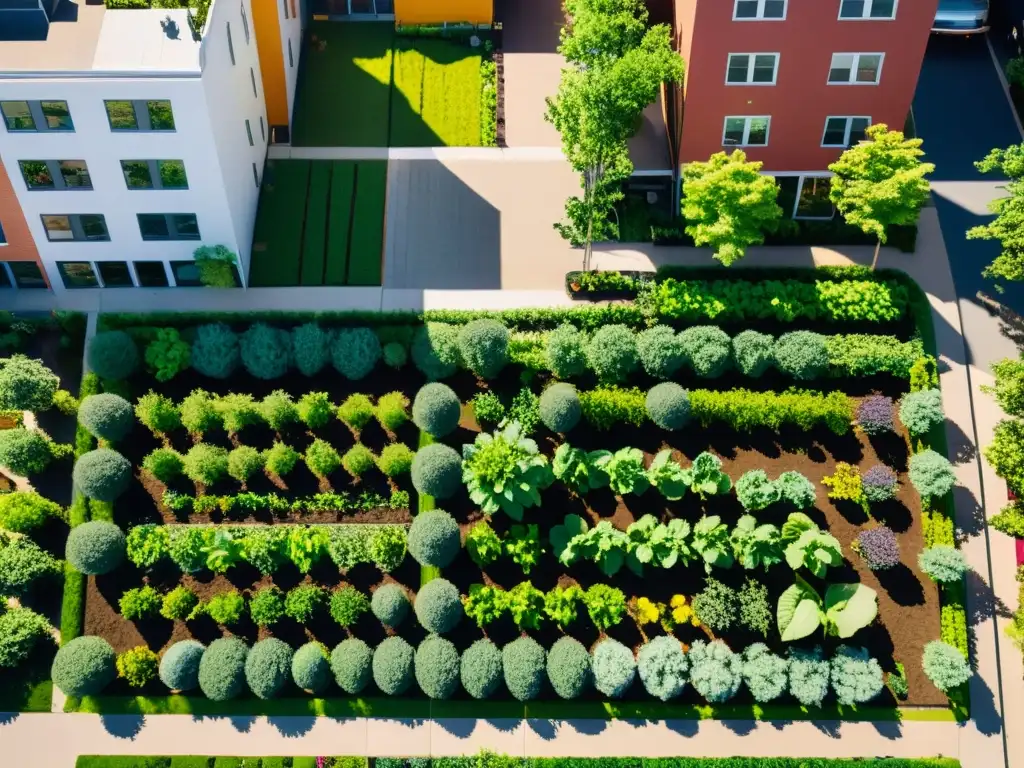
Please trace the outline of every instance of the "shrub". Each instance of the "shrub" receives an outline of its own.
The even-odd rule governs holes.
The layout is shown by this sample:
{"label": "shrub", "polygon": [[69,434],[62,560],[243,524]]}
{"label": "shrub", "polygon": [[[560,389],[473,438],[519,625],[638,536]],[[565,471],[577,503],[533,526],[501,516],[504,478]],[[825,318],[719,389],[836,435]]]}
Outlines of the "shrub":
{"label": "shrub", "polygon": [[728,648],[720,639],[709,643],[702,640],[696,640],[691,647],[689,655],[691,684],[697,692],[711,703],[721,703],[729,700],[738,692],[742,678],[743,659]]}
{"label": "shrub", "polygon": [[732,339],[732,350],[735,363],[740,372],[747,376],[754,377],[760,377],[770,369],[774,363],[774,339],[769,335],[752,330],[747,330],[740,333]]}
{"label": "shrub", "polygon": [[195,483],[210,487],[227,474],[229,462],[227,450],[219,446],[202,443],[198,443],[189,449],[184,458],[184,474]]}
{"label": "shrub", "polygon": [[376,655],[365,642],[357,638],[349,638],[338,644],[331,653],[330,660],[330,667],[337,685],[346,693],[353,695],[360,693],[370,681],[371,673],[371,663],[375,664],[374,660]]}
{"label": "shrub", "polygon": [[453,643],[436,635],[430,635],[421,642],[415,654],[414,665],[416,679],[423,693],[430,699],[439,700],[450,698],[459,684],[460,664],[459,654]]}
{"label": "shrub", "polygon": [[335,416],[335,407],[331,401],[328,392],[312,392],[303,395],[297,405],[298,417],[301,422],[311,429],[318,429],[328,424]]}
{"label": "shrub", "polygon": [[116,442],[124,438],[130,431],[134,422],[133,408],[125,399],[115,394],[102,393],[88,396],[82,400],[78,413],[79,422],[96,438],[112,442]]}
{"label": "shrub", "polygon": [[275,390],[264,398],[260,404],[259,410],[264,421],[274,430],[279,432],[284,428],[293,424],[299,420],[298,409],[290,394],[282,390]]}
{"label": "shrub", "polygon": [[447,385],[435,382],[424,385],[416,394],[412,408],[412,417],[415,424],[422,430],[435,437],[442,437],[450,433],[458,426],[461,410],[460,402],[454,391]]}
{"label": "shrub", "polygon": [[86,575],[101,575],[112,572],[123,561],[125,552],[125,538],[120,528],[112,522],[97,520],[83,523],[72,528],[67,539],[65,556],[69,563],[77,570]]}
{"label": "shrub", "polygon": [[318,642],[307,642],[296,650],[292,658],[291,667],[292,678],[297,687],[309,693],[320,694],[327,688],[332,674],[329,660],[330,656],[325,646]]}
{"label": "shrub", "polygon": [[641,427],[646,423],[648,416],[645,406],[645,395],[637,388],[625,390],[613,387],[601,387],[579,393],[584,420],[599,430],[610,430],[621,424],[629,424]]}
{"label": "shrub", "polygon": [[401,343],[395,342],[391,342],[383,346],[382,353],[384,363],[389,367],[396,370],[404,367],[408,360],[408,353],[405,347]]}
{"label": "shrub", "polygon": [[636,663],[632,650],[615,640],[609,638],[601,641],[594,647],[592,655],[592,666],[595,689],[612,698],[619,698],[625,694],[633,683],[636,673]]}
{"label": "shrub", "polygon": [[935,640],[926,644],[923,655],[922,664],[924,672],[931,682],[941,691],[946,693],[968,682],[973,673],[967,659],[963,655],[957,648],[944,642]]}
{"label": "shrub", "polygon": [[505,408],[498,396],[491,391],[479,392],[471,399],[472,411],[478,423],[482,428],[495,427],[505,418]]}
{"label": "shrub", "polygon": [[169,554],[170,532],[166,526],[154,524],[134,525],[129,531],[126,540],[126,551],[129,561],[142,568],[151,568]]}
{"label": "shrub", "polygon": [[525,508],[540,506],[541,501],[540,492],[553,482],[553,475],[547,457],[540,453],[537,443],[524,436],[524,431],[519,422],[513,421],[491,435],[485,433],[479,434],[472,445],[463,445],[463,478],[472,501],[477,504],[485,515],[492,515],[500,510],[515,520],[521,520]]}
{"label": "shrub", "polygon": [[24,607],[11,607],[0,615],[0,669],[13,670],[27,660],[39,641],[50,636],[51,627],[48,621],[36,612]]}
{"label": "shrub", "polygon": [[868,651],[863,648],[854,648],[840,644],[831,662],[831,680],[839,705],[848,706],[868,702],[876,697],[884,687],[883,673],[878,661],[870,657]]}
{"label": "shrub", "polygon": [[637,369],[639,362],[636,338],[632,331],[625,325],[612,324],[600,327],[593,335],[585,351],[588,363],[602,383],[616,384],[625,380]]}
{"label": "shrub", "polygon": [[417,562],[424,566],[443,568],[449,565],[458,553],[461,546],[460,533],[458,524],[450,514],[442,510],[435,509],[424,512],[415,517],[409,530],[408,539],[409,552]]}
{"label": "shrub", "polygon": [[520,701],[528,701],[538,698],[543,686],[546,662],[546,652],[533,638],[522,636],[505,645],[502,651],[502,665],[506,686],[513,697]]}
{"label": "shrub", "polygon": [[864,498],[863,487],[863,481],[857,466],[842,462],[837,462],[833,475],[827,475],[822,478],[822,484],[829,489],[828,494],[829,498],[835,500],[848,500],[859,504],[863,503]]}
{"label": "shrub", "polygon": [[326,600],[326,592],[320,587],[308,584],[301,584],[291,589],[286,596],[284,609],[287,616],[302,624],[310,623]]}
{"label": "shrub", "polygon": [[857,421],[864,432],[869,435],[878,435],[894,431],[895,427],[893,415],[893,402],[891,398],[879,395],[873,395],[864,398],[857,407]]}
{"label": "shrub", "polygon": [[155,652],[144,645],[133,648],[118,655],[116,659],[116,668],[118,677],[126,680],[127,684],[133,687],[142,687],[152,680],[156,678],[159,664],[159,658]]}
{"label": "shrub", "polygon": [[308,377],[314,376],[322,370],[329,360],[331,334],[313,321],[293,328],[291,332],[291,353],[296,367],[299,372]]}
{"label": "shrub", "polygon": [[347,379],[355,381],[365,378],[374,368],[381,357],[382,352],[380,342],[376,334],[370,328],[360,327],[358,328],[344,328],[336,331],[331,346],[331,360],[335,369]]}
{"label": "shrub", "polygon": [[379,397],[374,412],[376,418],[383,428],[393,433],[409,420],[409,400],[400,390],[383,395]]}
{"label": "shrub", "polygon": [[286,374],[291,363],[292,339],[287,331],[256,321],[240,336],[239,345],[241,362],[247,371],[256,378],[267,380],[278,378]]}
{"label": "shrub", "polygon": [[706,378],[716,378],[726,371],[731,363],[731,341],[728,335],[716,326],[695,326],[686,329],[679,334],[680,342],[685,352],[688,364],[698,376]]}
{"label": "shrub", "polygon": [[51,667],[51,678],[55,686],[61,690],[65,695],[78,697],[99,694],[116,676],[116,655],[113,649],[105,639],[95,636],[81,636],[66,642],[57,652]]}
{"label": "shrub", "polygon": [[547,334],[545,350],[548,366],[557,378],[564,380],[584,373],[587,369],[586,336],[574,326],[567,323],[559,326]]}
{"label": "shrub", "polygon": [[566,433],[576,426],[581,416],[581,409],[579,397],[574,386],[565,382],[553,384],[546,389],[542,394],[539,400],[539,412],[541,421],[553,432]]}
{"label": "shrub", "polygon": [[25,535],[16,537],[0,534],[0,595],[7,597],[18,598],[28,593],[35,581],[44,578],[52,578],[63,572],[59,562]]}
{"label": "shrub", "polygon": [[781,474],[776,481],[776,485],[779,489],[782,500],[792,505],[799,510],[805,509],[814,505],[816,501],[816,490],[814,484],[798,471],[788,471]]}
{"label": "shrub", "polygon": [[162,600],[158,592],[152,586],[146,585],[138,588],[133,588],[125,591],[119,601],[119,610],[122,617],[130,621],[148,618],[157,614],[161,607]]}
{"label": "shrub", "polygon": [[159,664],[159,679],[172,691],[189,691],[198,687],[199,668],[205,649],[202,644],[194,640],[184,640],[173,643],[164,653]]}
{"label": "shrub", "polygon": [[824,375],[828,369],[829,360],[825,336],[809,331],[793,331],[780,336],[775,343],[774,351],[775,363],[780,371],[799,380],[811,380]]}
{"label": "shrub", "polygon": [[755,701],[759,703],[768,703],[778,698],[786,690],[788,681],[788,664],[785,660],[771,652],[764,643],[755,643],[744,648],[742,671],[743,678]]}
{"label": "shrub", "polygon": [[911,456],[909,462],[909,478],[913,486],[922,496],[938,498],[950,492],[955,484],[956,480],[952,466],[947,458],[933,450],[929,449]]}
{"label": "shrub", "polygon": [[362,592],[349,584],[333,592],[330,601],[330,613],[333,619],[341,626],[345,628],[353,626],[358,620],[370,607],[370,601]]}
{"label": "shrub", "polygon": [[197,607],[193,614],[204,614],[210,617],[215,623],[225,626],[229,626],[239,623],[245,611],[245,601],[241,594],[235,589],[212,596],[209,601]]}
{"label": "shrub", "polygon": [[419,493],[438,498],[446,498],[451,496],[460,488],[462,475],[462,462],[458,452],[446,445],[438,443],[427,445],[417,451],[411,466],[411,475],[413,486]]}
{"label": "shrub", "polygon": [[384,448],[376,460],[377,467],[386,477],[393,478],[409,473],[415,456],[414,452],[403,443],[393,443]]}
{"label": "shrub", "polygon": [[172,448],[162,447],[154,450],[143,459],[142,465],[144,469],[148,471],[158,480],[166,484],[181,475],[184,467],[184,457],[178,452]]}
{"label": "shrub", "polygon": [[17,475],[25,477],[44,471],[53,458],[50,442],[39,432],[21,427],[16,427],[12,429],[0,430],[0,466],[4,466]]}
{"label": "shrub", "polygon": [[283,592],[276,586],[268,586],[258,590],[251,595],[249,606],[249,610],[253,623],[260,627],[266,627],[274,624],[284,617],[285,613]]}
{"label": "shrub", "polygon": [[853,550],[861,556],[870,570],[886,570],[894,567],[899,564],[899,547],[894,532],[886,526],[879,526],[862,531],[852,545]]}
{"label": "shrub", "polygon": [[228,455],[227,471],[230,476],[244,485],[251,476],[262,471],[265,461],[263,453],[249,446],[238,446],[230,451]]}
{"label": "shrub", "polygon": [[180,410],[182,425],[192,434],[201,436],[205,433],[222,425],[222,417],[216,406],[213,397],[206,391],[198,389],[192,391],[182,402]]}
{"label": "shrub", "polygon": [[137,419],[155,434],[167,434],[181,426],[181,416],[178,409],[170,398],[151,391],[138,399],[134,412]]}
{"label": "shrub", "polygon": [[868,469],[861,478],[861,484],[864,498],[871,503],[877,503],[886,501],[894,497],[898,488],[898,478],[894,470],[882,464],[877,464]]}
{"label": "shrub", "polygon": [[921,551],[918,558],[918,564],[923,572],[934,581],[945,584],[959,582],[969,568],[962,552],[952,546],[946,545],[938,545],[929,547]]}
{"label": "shrub", "polygon": [[781,499],[781,493],[776,483],[770,480],[764,470],[752,470],[745,473],[737,480],[735,488],[738,499],[746,511],[751,512],[762,510]]}
{"label": "shrub", "polygon": [[225,701],[235,698],[243,692],[246,684],[246,665],[249,649],[244,641],[236,637],[215,639],[204,651],[198,668],[198,684],[204,695],[213,701]]}
{"label": "shrub", "polygon": [[420,588],[414,603],[414,609],[419,622],[429,633],[444,634],[455,628],[462,618],[463,610],[458,588],[444,578],[435,578]]}
{"label": "shrub", "polygon": [[250,689],[258,698],[269,699],[276,696],[289,678],[290,674],[293,652],[288,644],[278,638],[268,638],[256,642],[249,652],[245,662],[245,677]]}
{"label": "shrub", "polygon": [[497,320],[489,319],[478,319],[469,322],[460,329],[457,336],[458,348],[463,364],[472,372],[485,379],[495,378],[508,361],[508,347],[510,334],[507,328]]}
{"label": "shrub", "polygon": [[406,692],[411,685],[413,680],[414,652],[411,646],[402,638],[396,636],[387,638],[379,644],[373,653],[372,662],[372,672],[374,681],[379,689],[386,695],[400,695]]}
{"label": "shrub", "polygon": [[662,701],[668,701],[681,695],[687,683],[689,664],[678,640],[671,636],[658,636],[643,645],[638,652],[637,666],[640,678],[647,692]]}
{"label": "shrub", "polygon": [[0,409],[7,410],[40,412],[51,408],[60,384],[59,378],[40,360],[17,354],[0,361]]}
{"label": "shrub", "polygon": [[657,325],[640,333],[637,338],[637,348],[640,361],[644,369],[650,376],[660,379],[671,379],[686,363],[686,353],[683,343],[673,328],[663,325]]}
{"label": "shrub", "polygon": [[354,445],[342,456],[341,463],[345,470],[354,478],[359,478],[371,469],[375,464],[376,458],[370,449],[359,443]]}
{"label": "shrub", "polygon": [[321,439],[316,439],[308,447],[304,456],[304,461],[311,472],[319,478],[326,478],[337,469],[341,462],[341,457],[331,444]]}
{"label": "shrub", "polygon": [[272,474],[283,477],[292,471],[300,456],[292,447],[280,442],[275,442],[272,447],[265,452],[264,457],[266,470]]}
{"label": "shrub", "polygon": [[943,411],[941,392],[937,389],[926,389],[921,391],[911,392],[904,395],[900,402],[899,409],[899,418],[912,436],[924,436],[933,428],[943,423],[945,418]]}
{"label": "shrub", "polygon": [[820,707],[828,691],[830,668],[830,663],[822,658],[822,651],[820,646],[810,650],[788,648],[789,674],[789,693],[803,706]]}
{"label": "shrub", "polygon": [[134,373],[139,363],[139,354],[134,339],[125,331],[114,330],[96,333],[88,342],[86,357],[88,368],[103,379],[116,380],[126,379]]}
{"label": "shrub", "polygon": [[147,344],[144,356],[147,368],[158,381],[164,382],[169,381],[188,368],[191,362],[191,346],[181,338],[179,331],[173,328],[161,328],[156,331],[156,337]]}
{"label": "shrub", "polygon": [[408,615],[410,606],[409,599],[404,589],[396,583],[388,583],[380,586],[373,593],[370,605],[371,610],[375,617],[383,624],[389,627],[395,628],[401,625]]}
{"label": "shrub", "polygon": [[185,573],[194,573],[203,569],[207,561],[206,554],[203,550],[206,544],[203,531],[197,528],[183,527],[175,527],[170,531],[169,554],[171,559],[180,570]]}
{"label": "shrub", "polygon": [[226,379],[236,370],[240,361],[239,341],[237,335],[224,323],[213,323],[196,327],[191,353],[192,358],[191,363],[193,368],[201,374],[217,379]]}
{"label": "shrub", "polygon": [[716,632],[728,630],[736,619],[738,608],[738,599],[735,590],[714,578],[709,577],[705,583],[705,588],[693,598],[693,609],[700,622]]}
{"label": "shrub", "polygon": [[688,423],[690,416],[690,404],[688,392],[675,382],[663,382],[652,387],[646,396],[645,405],[646,411],[651,420],[658,426],[669,431],[680,429]]}
{"label": "shrub", "polygon": [[454,326],[443,323],[429,322],[416,330],[411,347],[411,355],[414,365],[431,381],[447,378],[455,373],[460,361],[457,338],[459,330]]}
{"label": "shrub", "polygon": [[190,588],[180,585],[172,590],[163,597],[160,610],[160,615],[171,620],[185,620],[192,612],[199,603],[197,595]]}
{"label": "shrub", "polygon": [[29,533],[40,527],[49,519],[62,517],[62,511],[61,506],[32,491],[15,491],[10,493],[0,494],[0,528],[16,533]]}
{"label": "shrub", "polygon": [[574,699],[586,692],[593,684],[593,678],[591,656],[580,642],[570,637],[561,637],[552,645],[547,657],[547,670],[548,678],[556,694],[563,699]]}
{"label": "shrub", "polygon": [[218,397],[214,405],[220,415],[224,429],[230,434],[235,434],[248,426],[258,424],[264,420],[260,407],[251,394],[243,394],[232,393]]}
{"label": "shrub", "polygon": [[771,627],[773,614],[768,602],[768,595],[767,588],[760,582],[747,578],[737,595],[739,610],[739,621],[745,627],[766,637]]}
{"label": "shrub", "polygon": [[476,699],[486,699],[496,691],[502,679],[502,654],[490,639],[482,638],[475,641],[462,655],[460,669],[460,676],[463,687],[470,696]]}
{"label": "shrub", "polygon": [[467,534],[465,545],[469,556],[482,570],[498,559],[503,551],[502,541],[486,521],[481,521],[474,525]]}
{"label": "shrub", "polygon": [[376,531],[369,543],[368,552],[369,558],[377,568],[384,572],[391,572],[397,569],[404,561],[407,551],[407,533],[404,527],[393,525],[386,525]]}
{"label": "shrub", "polygon": [[126,490],[132,476],[131,463],[119,453],[107,448],[98,448],[81,456],[76,463],[73,472],[73,480],[76,488],[89,498],[107,502],[112,502]]}
{"label": "shrub", "polygon": [[338,408],[338,418],[357,434],[372,420],[374,411],[370,398],[364,394],[357,393],[349,396]]}
{"label": "shrub", "polygon": [[619,589],[606,584],[597,583],[590,586],[583,594],[583,601],[589,617],[599,631],[605,632],[611,627],[620,623],[626,612],[626,601],[623,592]]}

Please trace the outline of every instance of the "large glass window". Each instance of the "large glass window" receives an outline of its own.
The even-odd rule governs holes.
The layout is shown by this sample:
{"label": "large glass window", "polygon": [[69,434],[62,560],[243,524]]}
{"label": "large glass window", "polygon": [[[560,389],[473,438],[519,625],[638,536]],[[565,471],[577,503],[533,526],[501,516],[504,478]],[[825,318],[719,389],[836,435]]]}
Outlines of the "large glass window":
{"label": "large glass window", "polygon": [[22,175],[27,187],[32,190],[47,189],[92,189],[91,178],[86,163],[81,160],[27,160],[18,162]]}
{"label": "large glass window", "polygon": [[15,280],[16,285],[20,288],[25,289],[46,289],[47,285],[43,276],[37,263],[33,261],[18,261],[14,262],[8,262],[8,266]]}
{"label": "large glass window", "polygon": [[138,130],[138,123],[133,102],[129,101],[111,101],[107,100],[105,104],[109,122],[112,130]]}
{"label": "large glass window", "polygon": [[120,287],[134,287],[134,283],[128,266],[126,262],[118,261],[100,261],[96,264],[103,282],[104,286],[109,288]]}
{"label": "large glass window", "polygon": [[71,214],[69,215],[42,215],[41,219],[49,241],[53,242],[70,241],[105,241],[110,239],[106,228],[104,216],[100,214]]}
{"label": "large glass window", "polygon": [[4,101],[0,103],[0,110],[3,114],[6,126],[8,131],[36,131],[36,126],[27,101]]}
{"label": "large glass window", "polygon": [[895,18],[897,0],[841,0],[839,18],[843,20],[857,19],[890,20]]}
{"label": "large glass window", "polygon": [[199,240],[200,236],[196,214],[137,214],[142,240]]}
{"label": "large glass window", "polygon": [[66,101],[41,101],[40,108],[49,130],[60,131],[73,131],[74,127]]}
{"label": "large glass window", "polygon": [[173,131],[175,127],[170,100],[140,100],[136,101],[118,100],[107,100],[105,104],[111,130],[116,131]]}
{"label": "large glass window", "polygon": [[164,263],[160,261],[134,261],[133,266],[139,281],[139,285],[143,287],[167,287],[169,283],[165,268]]}
{"label": "large glass window", "polygon": [[74,127],[66,101],[1,101],[0,108],[8,131],[73,131]]}
{"label": "large glass window", "polygon": [[735,0],[733,20],[780,20],[785,19],[787,0]]}
{"label": "large glass window", "polygon": [[765,53],[763,54],[729,54],[726,80],[728,84],[743,84],[774,85],[776,81],[779,55],[774,53]]}
{"label": "large glass window", "polygon": [[19,166],[24,180],[28,189],[52,189],[56,188],[54,179],[45,161],[29,160],[19,161]]}
{"label": "large glass window", "polygon": [[91,262],[57,262],[58,269],[65,287],[70,289],[99,287],[99,283]]}
{"label": "large glass window", "polygon": [[147,106],[151,129],[155,131],[174,131],[175,125],[170,101],[163,100],[147,101]]}
{"label": "large glass window", "polygon": [[841,147],[846,148],[858,143],[865,138],[867,128],[871,122],[870,117],[863,117],[831,116],[826,118],[825,128],[822,143],[822,147]]}
{"label": "large glass window", "polygon": [[91,178],[86,163],[81,160],[64,160],[59,161],[60,173],[66,188],[87,189],[92,189]]}
{"label": "large glass window", "polygon": [[835,53],[833,55],[828,77],[828,84],[857,84],[862,85],[875,84],[879,83],[884,53]]}
{"label": "large glass window", "polygon": [[187,189],[188,185],[183,160],[122,160],[121,164],[127,187],[134,190],[143,189]]}
{"label": "large glass window", "polygon": [[800,188],[793,217],[797,219],[831,219],[834,214],[833,204],[830,199],[831,179],[827,177],[801,177]]}
{"label": "large glass window", "polygon": [[174,274],[176,284],[181,287],[202,286],[198,267],[194,261],[170,261],[171,268]]}
{"label": "large glass window", "polygon": [[767,146],[770,123],[770,117],[764,116],[762,117],[726,117],[723,136],[723,146]]}

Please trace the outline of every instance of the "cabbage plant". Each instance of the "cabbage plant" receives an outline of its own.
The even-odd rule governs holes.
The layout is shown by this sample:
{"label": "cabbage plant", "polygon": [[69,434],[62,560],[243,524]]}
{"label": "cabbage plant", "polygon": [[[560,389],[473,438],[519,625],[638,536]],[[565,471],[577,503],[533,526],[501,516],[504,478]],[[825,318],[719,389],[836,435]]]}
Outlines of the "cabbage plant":
{"label": "cabbage plant", "polygon": [[734,556],[745,569],[752,569],[762,565],[765,569],[782,561],[781,536],[779,529],[774,525],[767,523],[758,525],[756,518],[751,515],[742,515],[730,535]]}
{"label": "cabbage plant", "polygon": [[609,521],[601,521],[593,528],[589,528],[584,520],[576,515],[566,515],[563,524],[554,527],[549,535],[554,554],[563,565],[570,566],[581,559],[592,561],[608,576],[612,576],[619,571],[625,562],[629,547],[629,539],[626,533],[614,528]]}
{"label": "cabbage plant", "polygon": [[807,637],[823,626],[826,635],[848,638],[873,622],[877,615],[877,593],[872,589],[860,583],[828,585],[823,600],[811,586],[798,575],[795,582],[780,595],[777,606],[777,621],[782,641],[789,642]]}
{"label": "cabbage plant", "polygon": [[842,564],[843,558],[840,543],[834,536],[820,529],[818,525],[805,514],[801,512],[795,512],[790,514],[782,528],[781,539],[786,546],[785,553],[786,561],[794,571],[805,566],[816,577],[823,578],[829,567],[837,567]]}
{"label": "cabbage plant", "polygon": [[694,527],[691,545],[694,551],[703,558],[707,572],[710,573],[712,567],[726,568],[731,567],[734,561],[733,553],[727,526],[722,522],[718,515],[702,517]]}
{"label": "cabbage plant", "polygon": [[596,466],[608,474],[610,488],[617,494],[622,495],[631,494],[640,495],[648,489],[650,484],[644,469],[643,458],[643,452],[637,448],[626,447],[606,456],[602,456],[596,460]]}
{"label": "cabbage plant", "polygon": [[479,434],[474,443],[463,446],[463,480],[472,499],[487,516],[502,511],[515,521],[522,520],[524,509],[541,505],[540,491],[552,484],[553,476],[547,458],[541,454],[535,441],[523,435],[522,425],[514,421],[492,434]]}
{"label": "cabbage plant", "polygon": [[649,482],[668,500],[680,500],[687,491],[688,485],[684,471],[680,465],[672,458],[672,449],[665,449],[657,453],[646,473]]}
{"label": "cabbage plant", "polygon": [[670,568],[680,561],[687,565],[695,556],[687,541],[691,529],[689,523],[681,519],[673,519],[667,524],[660,524],[653,515],[648,514],[631,524],[626,531],[628,542],[627,566],[638,575],[642,575],[644,565],[662,568]]}
{"label": "cabbage plant", "polygon": [[552,463],[553,476],[577,494],[583,495],[593,490],[607,486],[609,482],[608,474],[597,466],[598,460],[611,455],[610,452],[604,450],[586,451],[571,446],[567,443],[562,443],[555,452]]}
{"label": "cabbage plant", "polygon": [[702,499],[712,496],[728,493],[732,486],[731,480],[721,469],[722,463],[720,458],[709,452],[703,452],[696,457],[691,466],[683,471],[683,481],[691,491],[700,495]]}

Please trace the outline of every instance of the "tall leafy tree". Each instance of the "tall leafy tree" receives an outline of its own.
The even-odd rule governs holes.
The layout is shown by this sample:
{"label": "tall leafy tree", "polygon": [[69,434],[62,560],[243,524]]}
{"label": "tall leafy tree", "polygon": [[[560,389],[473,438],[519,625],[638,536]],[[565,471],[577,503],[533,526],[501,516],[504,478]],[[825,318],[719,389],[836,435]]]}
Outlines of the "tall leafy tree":
{"label": "tall leafy tree", "polygon": [[921,209],[928,200],[930,186],[926,176],[934,171],[934,165],[920,160],[923,153],[921,139],[906,139],[902,132],[889,130],[886,124],[877,124],[867,128],[865,140],[848,149],[829,168],[835,175],[832,181],[830,198],[847,222],[876,237],[877,242],[871,269],[877,265],[881,245],[886,242],[888,226],[907,225],[916,223]]}
{"label": "tall leafy tree", "polygon": [[1004,149],[994,149],[982,160],[974,164],[983,173],[1000,172],[1010,179],[1005,186],[1009,196],[992,201],[988,207],[997,217],[987,224],[974,227],[967,232],[967,239],[989,239],[999,241],[1003,251],[982,271],[985,277],[1010,281],[1024,281],[1024,145],[1017,145]]}
{"label": "tall leafy tree", "polygon": [[565,0],[564,5],[567,15],[571,21],[560,30],[560,44],[558,51],[570,64],[586,66],[592,65],[606,58],[619,58],[630,50],[639,46],[647,30],[648,10],[642,0]]}
{"label": "tall leafy tree", "polygon": [[783,213],[776,201],[779,190],[775,178],[760,173],[763,163],[747,160],[744,151],[736,150],[730,155],[719,151],[706,162],[692,162],[683,167],[682,214],[687,224],[685,232],[700,246],[709,246],[714,249],[714,257],[727,266],[742,258],[748,246],[763,244],[765,231],[774,231]]}

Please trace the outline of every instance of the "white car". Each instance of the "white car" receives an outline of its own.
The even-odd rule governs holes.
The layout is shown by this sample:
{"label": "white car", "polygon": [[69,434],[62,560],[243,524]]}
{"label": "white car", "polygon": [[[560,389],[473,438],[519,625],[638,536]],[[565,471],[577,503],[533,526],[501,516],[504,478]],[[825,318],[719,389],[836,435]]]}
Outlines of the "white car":
{"label": "white car", "polygon": [[940,0],[932,30],[935,34],[961,35],[980,34],[988,31],[989,4],[989,0]]}

